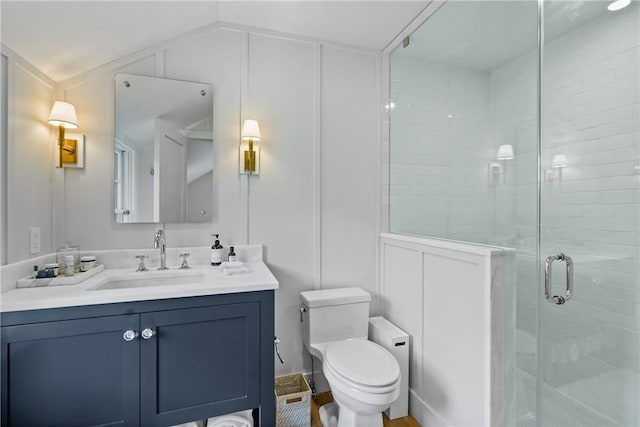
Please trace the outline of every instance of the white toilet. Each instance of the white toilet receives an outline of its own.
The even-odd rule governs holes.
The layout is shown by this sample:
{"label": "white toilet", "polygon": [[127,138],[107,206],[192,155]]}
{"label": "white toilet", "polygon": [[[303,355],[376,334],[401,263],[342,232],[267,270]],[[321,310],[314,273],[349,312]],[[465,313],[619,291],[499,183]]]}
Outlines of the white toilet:
{"label": "white toilet", "polygon": [[322,361],[324,373],[332,392],[333,397],[339,408],[338,427],[383,427],[382,412],[392,404],[400,395],[400,369],[397,361],[388,351],[377,344],[367,340],[370,296],[366,291],[356,287],[302,292],[301,296],[303,308],[304,336],[304,345],[311,354]]}

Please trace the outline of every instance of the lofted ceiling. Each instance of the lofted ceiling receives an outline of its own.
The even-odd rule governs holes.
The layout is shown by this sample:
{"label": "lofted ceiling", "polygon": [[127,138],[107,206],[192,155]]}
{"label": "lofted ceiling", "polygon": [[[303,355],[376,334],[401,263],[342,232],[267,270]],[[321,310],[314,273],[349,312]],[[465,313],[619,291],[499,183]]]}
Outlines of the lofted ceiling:
{"label": "lofted ceiling", "polygon": [[0,38],[3,43],[22,56],[54,80],[59,82],[138,50],[216,22],[227,22],[252,26],[377,50],[381,50],[428,4],[429,0],[321,0],[255,1],[233,0],[179,1],[4,1],[0,3]]}

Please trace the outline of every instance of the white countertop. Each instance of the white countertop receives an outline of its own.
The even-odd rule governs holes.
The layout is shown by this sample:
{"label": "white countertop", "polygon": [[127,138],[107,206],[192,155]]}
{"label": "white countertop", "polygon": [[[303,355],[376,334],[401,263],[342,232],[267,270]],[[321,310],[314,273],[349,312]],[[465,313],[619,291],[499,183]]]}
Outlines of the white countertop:
{"label": "white countertop", "polygon": [[[162,272],[151,268],[149,272],[137,272],[133,269],[107,269],[77,285],[42,287],[15,289],[0,294],[0,312],[6,312],[126,302],[235,293],[278,289],[279,283],[265,264],[261,261],[244,262],[249,272],[240,274],[228,275],[223,274],[218,267],[197,265],[188,270],[180,270],[174,267]],[[111,280],[125,281],[134,279],[167,280],[180,276],[181,284],[164,284],[132,288],[112,289],[98,289]]]}

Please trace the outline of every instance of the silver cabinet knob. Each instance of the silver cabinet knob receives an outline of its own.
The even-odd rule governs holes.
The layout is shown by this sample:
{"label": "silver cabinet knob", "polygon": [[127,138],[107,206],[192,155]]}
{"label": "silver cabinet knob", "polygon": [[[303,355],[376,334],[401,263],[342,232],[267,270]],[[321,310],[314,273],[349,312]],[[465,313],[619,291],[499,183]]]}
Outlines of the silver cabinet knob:
{"label": "silver cabinet knob", "polygon": [[151,337],[155,335],[155,331],[149,328],[147,328],[143,330],[141,334],[143,339],[147,340],[151,338]]}
{"label": "silver cabinet knob", "polygon": [[134,330],[128,330],[123,333],[123,339],[128,342],[129,342],[135,339],[138,335]]}

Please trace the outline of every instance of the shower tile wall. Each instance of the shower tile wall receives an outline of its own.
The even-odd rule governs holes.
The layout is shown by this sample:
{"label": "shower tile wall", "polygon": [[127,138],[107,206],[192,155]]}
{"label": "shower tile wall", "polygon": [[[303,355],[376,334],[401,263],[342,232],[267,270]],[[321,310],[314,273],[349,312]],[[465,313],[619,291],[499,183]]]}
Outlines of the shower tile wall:
{"label": "shower tile wall", "polygon": [[[392,143],[390,147],[390,216],[391,232],[450,238],[460,240],[486,242],[489,237],[493,213],[488,199],[487,168],[477,166],[486,163],[486,157],[494,150],[489,135],[489,112],[490,82],[488,74],[460,68],[445,67],[417,59],[401,57],[391,71],[391,100],[395,103],[392,107],[390,128]],[[405,83],[411,84],[394,84],[393,81]]]}
{"label": "shower tile wall", "polygon": [[[537,237],[537,52],[531,50],[488,72],[459,70],[400,55],[394,58],[391,70],[391,99],[396,104],[390,115],[390,231],[445,238],[516,248],[516,358],[515,381],[504,388],[515,387],[515,418],[509,425],[639,425],[640,345],[640,267],[639,263],[640,219],[639,57],[638,4],[632,12],[606,13],[564,34],[558,31],[544,44],[543,101],[541,257],[565,251],[575,259],[575,295],[571,303],[558,307],[542,302],[541,331],[537,331],[537,302],[540,297],[536,255]],[[501,144],[513,144],[516,158],[499,164],[506,167],[506,174],[493,182],[486,171]],[[551,166],[556,154],[566,154],[569,165],[561,170]],[[537,379],[536,334],[542,334],[540,353],[542,371]],[[542,381],[540,415],[536,408],[536,381]],[[457,115],[456,107],[464,104],[464,114]],[[451,88],[468,87],[464,94]]]}
{"label": "shower tile wall", "polygon": [[[572,302],[562,307],[543,304],[541,353],[544,385],[540,424],[562,424],[567,419],[590,421],[588,425],[638,425],[639,377],[639,278],[638,251],[640,217],[639,213],[640,163],[638,93],[639,54],[638,13],[603,16],[547,43],[544,52],[543,118],[542,257],[564,251],[573,256],[576,266],[574,274],[576,291]],[[496,102],[496,135],[506,126],[526,138],[515,138],[516,187],[505,189],[511,192],[508,197],[496,199],[497,218],[501,213],[505,228],[516,232],[514,239],[523,243],[518,252],[517,316],[519,376],[535,375],[535,302],[540,288],[536,285],[536,273],[528,258],[536,255],[525,248],[535,248],[535,199],[526,196],[535,193],[536,144],[535,138],[535,111],[528,100],[535,83],[536,57],[531,53],[491,73],[493,92]],[[524,391],[520,397],[518,414],[521,420],[535,407],[535,395]],[[558,154],[566,154],[569,166],[560,170],[552,167],[552,158]],[[514,95],[505,97],[506,103],[499,102],[502,92]]]}
{"label": "shower tile wall", "polygon": [[542,313],[543,329],[548,332],[542,351],[542,366],[547,374],[543,380],[554,390],[541,396],[548,401],[554,401],[558,393],[573,403],[564,408],[570,413],[582,412],[581,404],[591,408],[593,414],[609,424],[638,425],[640,421],[638,405],[639,396],[640,313],[639,236],[640,176],[636,167],[640,166],[639,125],[640,119],[638,6],[633,10],[615,14],[609,13],[545,45],[543,108],[543,170],[548,171],[554,154],[566,154],[569,165],[562,172],[562,181],[557,171],[545,172],[552,179],[545,181],[542,196],[542,254],[564,249],[571,252],[576,261],[575,278],[576,293],[572,304],[559,308],[546,304]]}

